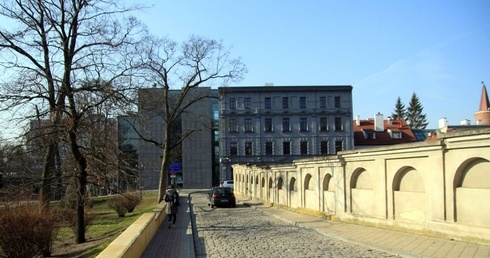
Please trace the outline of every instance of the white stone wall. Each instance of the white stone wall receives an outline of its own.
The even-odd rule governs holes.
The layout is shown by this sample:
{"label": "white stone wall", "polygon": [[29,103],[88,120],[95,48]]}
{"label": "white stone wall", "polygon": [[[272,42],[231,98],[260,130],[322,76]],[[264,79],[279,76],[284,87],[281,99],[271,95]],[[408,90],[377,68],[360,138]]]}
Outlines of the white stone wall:
{"label": "white stone wall", "polygon": [[[301,208],[333,215],[341,221],[354,222],[447,234],[456,239],[478,239],[490,241],[490,129],[477,130],[447,134],[440,139],[432,141],[342,152],[337,156],[300,160],[296,160],[292,165],[266,167],[234,165],[235,184],[240,185],[236,192],[250,197],[293,208]],[[247,178],[259,178],[259,187],[254,187],[254,182],[241,180]]]}

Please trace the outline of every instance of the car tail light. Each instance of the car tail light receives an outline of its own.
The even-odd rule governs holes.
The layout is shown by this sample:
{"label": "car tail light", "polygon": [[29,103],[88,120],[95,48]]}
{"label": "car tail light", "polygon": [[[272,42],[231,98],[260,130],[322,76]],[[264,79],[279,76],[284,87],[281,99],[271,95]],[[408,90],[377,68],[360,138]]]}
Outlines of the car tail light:
{"label": "car tail light", "polygon": [[235,196],[233,192],[231,195],[232,198],[235,198]]}
{"label": "car tail light", "polygon": [[213,194],[211,198],[215,199],[216,197],[217,199],[217,194]]}

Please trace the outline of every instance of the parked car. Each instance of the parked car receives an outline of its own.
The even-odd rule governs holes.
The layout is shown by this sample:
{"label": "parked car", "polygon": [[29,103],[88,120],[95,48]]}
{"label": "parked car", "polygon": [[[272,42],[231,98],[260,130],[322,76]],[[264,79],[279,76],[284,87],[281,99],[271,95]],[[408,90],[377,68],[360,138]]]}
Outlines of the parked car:
{"label": "parked car", "polygon": [[232,180],[227,180],[223,181],[222,185],[223,187],[227,187],[234,188],[234,181]]}
{"label": "parked car", "polygon": [[215,187],[213,188],[212,188],[208,195],[208,206],[211,206],[212,208],[220,206],[236,207],[236,199],[232,188],[228,187]]}

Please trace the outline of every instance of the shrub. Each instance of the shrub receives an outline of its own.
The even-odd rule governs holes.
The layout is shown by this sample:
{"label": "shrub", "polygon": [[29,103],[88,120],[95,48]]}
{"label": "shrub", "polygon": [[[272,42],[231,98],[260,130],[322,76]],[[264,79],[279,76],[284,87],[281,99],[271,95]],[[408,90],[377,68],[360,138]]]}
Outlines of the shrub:
{"label": "shrub", "polygon": [[52,208],[45,208],[36,202],[19,202],[6,203],[0,215],[0,245],[6,257],[27,257],[50,256],[60,220],[59,216]]}
{"label": "shrub", "polygon": [[129,212],[133,212],[136,207],[141,203],[142,199],[142,198],[141,194],[135,193],[128,193],[130,194],[125,194],[123,195],[127,200],[125,204],[128,211]]}
{"label": "shrub", "polygon": [[121,196],[118,196],[108,199],[107,203],[110,208],[116,211],[119,217],[124,217],[126,212],[128,212],[127,203],[127,198],[124,198],[126,197],[119,195]]}
{"label": "shrub", "polygon": [[109,207],[116,211],[119,217],[124,217],[127,212],[133,212],[135,208],[136,207],[141,203],[142,199],[142,198],[141,194],[135,193],[128,193],[126,194],[122,194],[112,198],[107,201]]}

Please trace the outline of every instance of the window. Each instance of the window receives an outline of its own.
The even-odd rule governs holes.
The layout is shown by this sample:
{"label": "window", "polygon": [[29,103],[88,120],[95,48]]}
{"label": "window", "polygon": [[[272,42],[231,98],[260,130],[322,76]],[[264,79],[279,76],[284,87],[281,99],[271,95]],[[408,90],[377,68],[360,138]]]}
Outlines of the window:
{"label": "window", "polygon": [[230,155],[232,156],[236,156],[238,153],[238,146],[237,142],[231,142],[230,145]]}
{"label": "window", "polygon": [[253,132],[252,121],[252,119],[248,118],[244,120],[244,131],[247,132]]}
{"label": "window", "polygon": [[340,96],[336,96],[334,100],[335,104],[335,108],[340,108],[341,106],[341,100]]}
{"label": "window", "polygon": [[320,154],[328,154],[328,141],[321,141],[320,146]]}
{"label": "window", "polygon": [[252,155],[252,142],[245,142],[245,155]]}
{"label": "window", "polygon": [[237,105],[236,98],[230,98],[230,104],[229,102],[230,108],[231,109],[236,109],[236,103]]}
{"label": "window", "polygon": [[268,155],[272,155],[273,153],[273,142],[266,142],[265,147],[265,154]]}
{"label": "window", "polygon": [[336,153],[340,151],[342,151],[342,141],[335,141],[335,147]]}
{"label": "window", "polygon": [[367,132],[366,135],[366,139],[370,139],[372,140],[376,139],[376,134],[373,132]]}
{"label": "window", "polygon": [[290,142],[286,141],[287,142],[283,142],[283,155],[290,155]]}
{"label": "window", "polygon": [[300,131],[304,132],[308,131],[307,120],[307,118],[300,118]]}
{"label": "window", "polygon": [[342,131],[342,118],[340,117],[335,117],[335,131]]}
{"label": "window", "polygon": [[236,119],[230,119],[230,132],[238,132],[238,123]]}
{"label": "window", "polygon": [[289,132],[290,130],[290,123],[289,118],[283,118],[282,121],[282,131],[285,132]]}
{"label": "window", "polygon": [[267,132],[272,132],[273,130],[272,122],[272,118],[265,118],[265,124],[264,131]]}
{"label": "window", "polygon": [[271,99],[270,97],[266,97],[264,103],[264,108],[267,109],[271,109]]}
{"label": "window", "polygon": [[320,120],[320,131],[328,131],[328,121],[327,117],[321,117]]}
{"label": "window", "polygon": [[306,108],[306,97],[300,97],[300,108]]}
{"label": "window", "polygon": [[244,100],[244,108],[247,109],[251,109],[251,99],[250,97],[246,97]]}
{"label": "window", "polygon": [[301,141],[300,144],[300,151],[301,155],[307,155],[308,153],[308,146],[307,141]]}
{"label": "window", "polygon": [[391,133],[391,138],[394,139],[402,139],[402,132],[398,131],[394,131],[392,132]]}
{"label": "window", "polygon": [[282,104],[283,108],[289,108],[289,101],[288,97],[283,97],[282,100]]}
{"label": "window", "polygon": [[324,97],[320,97],[320,108],[326,108],[327,106],[326,97],[322,96]]}

